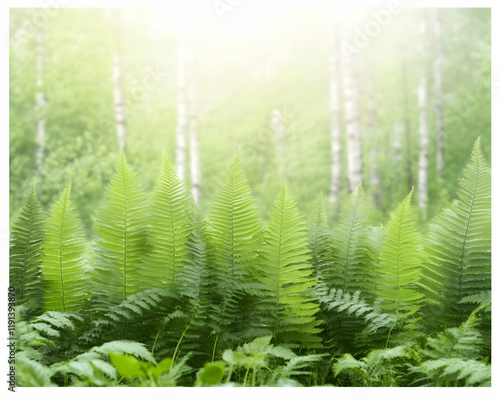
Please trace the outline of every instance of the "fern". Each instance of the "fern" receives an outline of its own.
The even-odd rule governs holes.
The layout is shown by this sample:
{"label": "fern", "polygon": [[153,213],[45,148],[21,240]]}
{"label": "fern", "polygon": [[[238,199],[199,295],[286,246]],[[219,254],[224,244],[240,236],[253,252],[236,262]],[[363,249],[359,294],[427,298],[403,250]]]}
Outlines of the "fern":
{"label": "fern", "polygon": [[397,318],[410,316],[419,310],[419,301],[422,296],[417,289],[420,272],[420,266],[422,255],[411,202],[412,192],[409,194],[392,214],[385,229],[384,238],[379,257],[379,267],[380,274],[377,284],[378,297],[384,299],[382,306],[385,311],[394,314]]}
{"label": "fern", "polygon": [[353,378],[355,382],[350,382],[352,386],[358,386],[359,381],[365,386],[399,386],[398,382],[400,373],[404,368],[404,360],[412,357],[412,352],[409,346],[405,345],[401,345],[391,348],[373,350],[365,357],[358,360],[348,353],[339,358],[332,367],[335,377],[345,374]]}
{"label": "fern", "polygon": [[41,266],[43,258],[42,249],[45,233],[43,211],[36,194],[35,184],[31,191],[15,224],[13,225],[10,236],[10,251],[9,268],[10,286],[15,287],[16,301],[17,305],[29,304],[31,314],[35,313],[37,309],[41,307],[43,299],[43,290],[41,276]]}
{"label": "fern", "polygon": [[85,258],[85,244],[83,230],[70,197],[71,193],[71,185],[68,185],[52,208],[50,215],[47,221],[47,233],[43,248],[45,256],[42,268],[45,290],[44,297],[46,310],[77,310],[81,308],[86,297],[85,287],[87,282],[84,278]]}
{"label": "fern", "polygon": [[129,165],[122,151],[117,170],[108,187],[104,206],[99,209],[96,224],[96,230],[101,239],[97,243],[93,285],[98,297],[97,302],[103,304],[116,304],[141,290],[141,282],[138,271],[146,243],[146,236],[145,199],[140,187],[138,178]]}
{"label": "fern", "polygon": [[330,287],[352,292],[360,290],[363,297],[369,296],[372,297],[373,281],[371,253],[367,238],[369,227],[368,223],[370,216],[370,210],[368,201],[361,185],[359,185],[351,196],[348,202],[343,207],[340,214],[338,223],[333,231],[333,264],[329,282],[328,283]]}
{"label": "fern", "polygon": [[150,243],[153,248],[145,259],[140,272],[144,277],[144,283],[146,287],[161,287],[168,283],[180,288],[182,282],[178,280],[188,261],[187,244],[189,236],[189,227],[188,214],[191,202],[189,193],[179,178],[172,163],[164,157],[162,169],[157,185],[151,196],[150,231]]}
{"label": "fern", "polygon": [[424,245],[430,259],[424,265],[424,282],[426,295],[438,308],[431,313],[439,316],[438,323],[448,326],[455,326],[464,321],[474,308],[474,305],[459,302],[462,298],[482,292],[491,290],[491,173],[480,150],[479,138],[475,143],[470,162],[464,170],[463,177],[459,182],[458,198],[449,205],[433,222],[430,226],[428,235]]}
{"label": "fern", "polygon": [[433,383],[434,386],[491,386],[491,365],[475,360],[466,360],[458,358],[442,358],[435,360],[429,360],[424,362],[419,366],[419,370],[426,374]]}
{"label": "fern", "polygon": [[263,333],[251,315],[255,312],[254,305],[259,300],[258,286],[253,275],[255,271],[254,265],[258,248],[261,243],[263,228],[249,187],[245,179],[241,168],[239,156],[237,156],[225,175],[218,192],[213,202],[211,211],[209,215],[209,231],[214,247],[214,265],[224,273],[222,285],[219,289],[223,298],[222,313],[220,317],[219,330],[223,335],[226,347],[230,347],[235,341],[253,337]]}
{"label": "fern", "polygon": [[278,343],[282,343],[291,346],[319,347],[320,340],[317,334],[322,330],[318,328],[320,322],[316,320],[315,315],[320,309],[312,297],[303,293],[315,285],[315,280],[311,276],[313,268],[309,262],[309,252],[307,248],[307,240],[304,230],[304,224],[301,218],[293,200],[289,197],[283,183],[282,188],[275,201],[270,216],[270,222],[265,235],[264,243],[262,247],[259,276],[275,309],[275,313],[270,313],[269,324]]}
{"label": "fern", "polygon": [[326,282],[331,280],[332,248],[332,239],[330,230],[328,228],[326,220],[326,208],[324,198],[320,198],[316,203],[307,224],[307,230],[310,253],[311,263],[314,267],[315,277],[318,283]]}
{"label": "fern", "polygon": [[329,289],[324,285],[318,285],[315,289],[314,293],[320,304],[321,308],[321,316],[324,321],[324,337],[328,342],[332,341],[343,350],[354,354],[365,349],[383,345],[383,338],[395,323],[395,316],[390,314],[385,313],[378,309],[378,304],[371,305],[364,300],[360,298],[361,291],[353,293],[345,292],[341,289]]}

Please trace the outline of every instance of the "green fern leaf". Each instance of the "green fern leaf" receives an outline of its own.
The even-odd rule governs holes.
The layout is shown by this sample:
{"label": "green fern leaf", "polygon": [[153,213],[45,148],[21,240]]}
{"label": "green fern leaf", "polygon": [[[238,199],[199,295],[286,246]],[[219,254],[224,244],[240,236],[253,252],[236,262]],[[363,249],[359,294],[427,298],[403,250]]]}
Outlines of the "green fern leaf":
{"label": "green fern leaf", "polygon": [[68,185],[52,208],[50,215],[47,221],[47,233],[43,248],[45,256],[42,269],[45,286],[45,310],[77,310],[82,307],[82,303],[86,297],[86,292],[85,288],[87,283],[84,278],[85,258],[85,243],[83,230],[70,197],[71,193],[71,185]]}
{"label": "green fern leaf", "polygon": [[43,296],[43,292],[41,272],[41,266],[43,257],[42,250],[45,232],[43,211],[36,194],[35,184],[25,203],[17,220],[12,227],[10,238],[10,267],[9,271],[10,285],[15,288],[16,304],[20,306],[26,303],[30,303],[30,308],[39,308],[42,304]]}
{"label": "green fern leaf", "polygon": [[137,175],[131,168],[123,152],[120,155],[119,165],[107,189],[105,205],[98,210],[98,216],[95,227],[100,239],[97,243],[94,273],[94,288],[99,297],[97,301],[105,304],[118,303],[141,289],[141,283],[138,271],[142,256],[145,250],[147,233],[146,229],[145,200]]}
{"label": "green fern leaf", "polygon": [[319,347],[320,338],[316,335],[322,330],[317,327],[321,322],[316,320],[315,315],[320,309],[312,297],[304,293],[308,289],[312,288],[316,282],[311,276],[313,268],[309,261],[308,245],[303,222],[293,200],[287,193],[283,183],[282,188],[275,201],[270,215],[270,222],[266,232],[261,254],[259,279],[264,285],[269,297],[277,312],[276,317],[268,322],[278,343],[282,343],[291,346]]}
{"label": "green fern leaf", "polygon": [[373,284],[372,263],[370,247],[370,243],[367,237],[369,232],[370,205],[361,185],[359,185],[351,196],[348,202],[343,207],[339,217],[339,221],[333,231],[333,264],[329,282],[329,286],[352,292],[359,290],[362,292],[363,297],[372,295]]}
{"label": "green fern leaf", "polygon": [[316,203],[313,211],[307,223],[307,230],[311,260],[312,266],[313,264],[316,280],[320,283],[332,280],[331,279],[332,250],[332,239],[330,230],[328,228],[326,220],[326,212],[325,199],[321,197]]}
{"label": "green fern leaf", "polygon": [[424,265],[424,277],[423,281],[427,297],[437,305],[438,310],[432,313],[439,316],[436,322],[455,327],[465,320],[476,306],[459,302],[462,298],[482,292],[491,290],[491,173],[480,150],[479,138],[475,143],[470,162],[464,170],[463,177],[459,181],[458,199],[452,202],[433,222],[430,226],[428,235],[424,245],[430,259]]}
{"label": "green fern leaf", "polygon": [[419,308],[419,301],[422,296],[417,289],[419,278],[422,254],[421,253],[419,236],[417,232],[411,201],[413,192],[409,194],[392,214],[385,230],[384,238],[379,257],[379,266],[380,276],[377,283],[378,297],[384,299],[382,306],[386,312],[390,312],[399,317],[414,314]]}
{"label": "green fern leaf", "polygon": [[161,287],[168,283],[175,287],[181,285],[179,278],[185,268],[188,261],[187,244],[190,232],[188,214],[191,204],[190,194],[178,176],[173,164],[164,157],[162,170],[156,186],[151,196],[150,231],[150,242],[152,249],[145,259],[140,272],[144,276],[145,286],[150,287]]}

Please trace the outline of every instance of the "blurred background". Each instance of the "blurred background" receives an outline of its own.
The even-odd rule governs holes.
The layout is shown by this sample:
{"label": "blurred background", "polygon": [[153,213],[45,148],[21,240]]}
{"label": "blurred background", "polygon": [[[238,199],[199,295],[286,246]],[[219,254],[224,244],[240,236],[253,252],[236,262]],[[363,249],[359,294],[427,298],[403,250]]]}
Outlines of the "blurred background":
{"label": "blurred background", "polygon": [[414,187],[416,213],[420,222],[429,221],[455,194],[457,180],[468,159],[474,142],[481,135],[481,148],[487,159],[491,160],[490,55],[490,9],[373,9],[344,11],[327,8],[276,9],[268,16],[253,12],[248,2],[222,0],[204,3],[211,18],[198,18],[196,10],[180,6],[152,9],[10,9],[10,217],[14,221],[36,178],[38,195],[47,210],[71,180],[72,198],[91,238],[94,215],[117,164],[121,147],[147,190],[152,189],[160,173],[162,154],[172,161],[203,210],[208,210],[222,175],[237,153],[264,219],[283,179],[306,217],[319,197],[324,196],[333,219],[345,198],[360,182],[372,199],[378,220],[385,221],[390,211]]}

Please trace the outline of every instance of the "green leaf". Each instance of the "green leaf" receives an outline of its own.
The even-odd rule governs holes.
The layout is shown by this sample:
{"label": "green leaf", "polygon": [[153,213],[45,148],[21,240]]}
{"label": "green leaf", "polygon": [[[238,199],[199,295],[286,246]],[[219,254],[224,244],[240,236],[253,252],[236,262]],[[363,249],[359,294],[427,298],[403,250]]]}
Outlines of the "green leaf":
{"label": "green leaf", "polygon": [[226,371],[226,364],[222,361],[218,361],[216,362],[212,362],[208,363],[198,372],[197,377],[197,384],[201,386],[207,386],[216,385],[220,383]]}
{"label": "green leaf", "polygon": [[107,188],[105,204],[98,211],[95,227],[100,239],[95,250],[94,273],[93,282],[95,290],[99,296],[97,301],[106,305],[116,304],[141,290],[141,280],[138,271],[146,246],[147,233],[146,228],[146,220],[145,197],[141,189],[139,179],[128,163],[122,151],[117,170]]}
{"label": "green leaf", "polygon": [[45,255],[42,270],[45,286],[45,309],[50,310],[77,310],[81,308],[87,292],[86,287],[87,283],[84,275],[85,259],[85,242],[83,228],[70,198],[72,185],[68,185],[52,208],[47,223],[47,234],[43,247],[43,251]]}
{"label": "green leaf", "polygon": [[30,307],[37,308],[41,306],[43,298],[43,291],[41,273],[41,266],[43,258],[42,249],[45,233],[43,211],[36,194],[35,184],[25,203],[17,220],[12,227],[10,235],[10,247],[9,270],[10,286],[15,287],[16,304],[20,306],[30,301]]}

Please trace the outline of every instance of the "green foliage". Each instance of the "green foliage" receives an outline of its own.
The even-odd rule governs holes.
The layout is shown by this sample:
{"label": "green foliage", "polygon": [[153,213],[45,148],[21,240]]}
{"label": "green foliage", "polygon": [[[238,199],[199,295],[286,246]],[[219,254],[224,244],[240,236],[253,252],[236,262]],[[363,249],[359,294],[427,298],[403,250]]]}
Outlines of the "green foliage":
{"label": "green foliage", "polygon": [[315,294],[321,306],[321,316],[324,320],[325,331],[323,336],[328,340],[334,340],[337,346],[341,347],[345,351],[355,353],[361,349],[377,347],[385,343],[384,338],[389,330],[395,326],[396,319],[394,315],[382,312],[380,308],[380,303],[370,304],[365,300],[360,298],[361,292],[357,291],[352,294],[345,292],[341,289],[329,289],[324,285],[318,285],[315,289]]}
{"label": "green foliage", "polygon": [[333,231],[333,263],[328,283],[329,287],[341,289],[350,292],[361,291],[363,297],[372,297],[373,284],[372,261],[371,257],[372,253],[368,239],[370,211],[370,206],[361,185],[359,185],[342,208],[340,213],[339,220]]}
{"label": "green foliage", "polygon": [[261,258],[258,263],[259,272],[257,276],[264,286],[272,308],[266,321],[272,331],[277,343],[293,347],[299,346],[310,347],[319,347],[320,338],[315,335],[322,331],[318,327],[320,322],[316,320],[315,315],[320,309],[311,296],[307,296],[304,292],[315,285],[315,280],[311,276],[313,270],[312,265],[308,263],[310,259],[306,234],[304,230],[304,224],[293,200],[287,193],[284,184],[274,203],[261,251]]}
{"label": "green foliage", "polygon": [[331,231],[329,230],[326,218],[327,212],[324,198],[319,198],[316,203],[307,223],[307,230],[310,253],[310,261],[314,268],[315,276],[318,283],[329,281],[331,281],[332,248],[332,244]]}
{"label": "green foliage", "polygon": [[422,255],[419,236],[417,231],[411,201],[413,192],[409,194],[392,214],[385,228],[383,243],[380,250],[378,267],[379,273],[377,281],[377,297],[384,299],[382,306],[383,310],[393,314],[398,318],[410,316],[419,310],[419,301],[422,296],[417,289],[420,273],[420,267]]}
{"label": "green foliage", "polygon": [[145,196],[141,190],[139,178],[129,165],[122,151],[116,172],[108,186],[105,203],[97,212],[96,231],[100,237],[95,252],[93,283],[97,296],[98,303],[115,304],[127,298],[141,289],[141,280],[139,275],[140,261],[145,249],[147,236],[145,212]]}
{"label": "green foliage", "polygon": [[181,285],[185,284],[180,279],[188,261],[187,242],[189,238],[190,228],[188,217],[189,209],[191,202],[189,192],[178,177],[174,165],[164,157],[162,169],[156,188],[151,195],[151,211],[149,224],[150,228],[150,243],[152,247],[148,257],[144,260],[141,272],[146,287],[162,287],[167,283],[182,290]]}
{"label": "green foliage", "polygon": [[46,310],[78,310],[82,308],[84,299],[88,296],[85,288],[87,282],[84,276],[85,260],[85,245],[83,229],[70,197],[71,193],[71,185],[68,185],[52,208],[47,223],[47,232],[43,247],[44,259],[42,269],[44,281],[44,306]]}
{"label": "green foliage", "polygon": [[425,243],[425,248],[428,255],[428,260],[424,265],[426,296],[433,301],[435,308],[432,313],[439,316],[435,324],[441,323],[445,326],[452,326],[460,324],[474,310],[474,306],[460,301],[465,297],[491,290],[491,174],[479,146],[479,138],[475,143],[470,162],[464,170],[463,177],[459,181],[458,199],[454,200],[431,224]]}
{"label": "green foliage", "polygon": [[249,187],[242,170],[239,156],[237,156],[227,171],[212,205],[209,217],[209,231],[214,247],[214,266],[220,270],[224,279],[219,288],[223,297],[222,311],[220,325],[225,327],[223,339],[229,347],[236,339],[243,340],[243,338],[254,337],[262,331],[252,324],[254,319],[249,316],[253,311],[252,307],[256,302],[261,293],[256,293],[257,286],[253,275],[255,271],[254,263],[257,257],[257,250],[262,240],[263,228]]}
{"label": "green foliage", "polygon": [[[411,206],[411,193],[399,205],[384,228],[368,225],[367,203],[360,186],[349,199],[333,232],[328,227],[324,204],[318,203],[307,227],[283,184],[271,210],[267,227],[263,229],[237,157],[229,169],[207,222],[199,207],[193,204],[170,163],[164,161],[161,176],[151,198],[148,217],[138,179],[122,156],[97,225],[101,237],[93,261],[95,278],[114,277],[114,282],[96,281],[97,292],[86,290],[85,246],[80,225],[70,198],[71,186],[67,187],[50,212],[43,248],[42,276],[31,282],[53,288],[45,294],[47,312],[33,316],[29,301],[16,308],[19,366],[18,384],[53,386],[308,386],[316,385],[359,386],[487,386],[491,384],[491,275],[474,275],[481,283],[456,300],[454,306],[473,310],[464,321],[437,331],[433,318],[421,318],[428,309],[432,315],[450,301],[433,296],[432,287],[450,283],[444,274],[427,275],[420,281],[420,264],[435,259],[421,248]],[[24,246],[40,243],[29,239],[34,219],[42,230],[34,191],[14,229],[12,241]],[[490,253],[483,251],[482,229],[477,237],[480,256],[472,259],[489,261]],[[98,307],[86,308],[84,298],[93,297]],[[476,148],[472,155],[478,166],[483,165]],[[490,171],[479,167],[479,183]],[[20,266],[29,259],[16,255]],[[473,181],[468,168],[464,182]],[[16,268],[10,274],[23,274],[23,268]],[[115,288],[114,296],[103,289]],[[327,354],[317,354],[317,349],[328,350]]]}
{"label": "green foliage", "polygon": [[16,304],[20,306],[27,303],[33,312],[42,306],[43,296],[43,290],[41,276],[41,266],[43,258],[42,249],[45,232],[43,211],[36,194],[35,184],[32,190],[16,222],[11,229],[10,242],[9,274],[10,286],[15,288]]}
{"label": "green foliage", "polygon": [[373,350],[365,357],[358,360],[348,353],[339,358],[332,367],[335,377],[342,374],[348,375],[352,380],[351,385],[356,387],[358,382],[363,386],[400,386],[398,381],[402,360],[413,356],[410,347],[403,345],[391,348]]}

